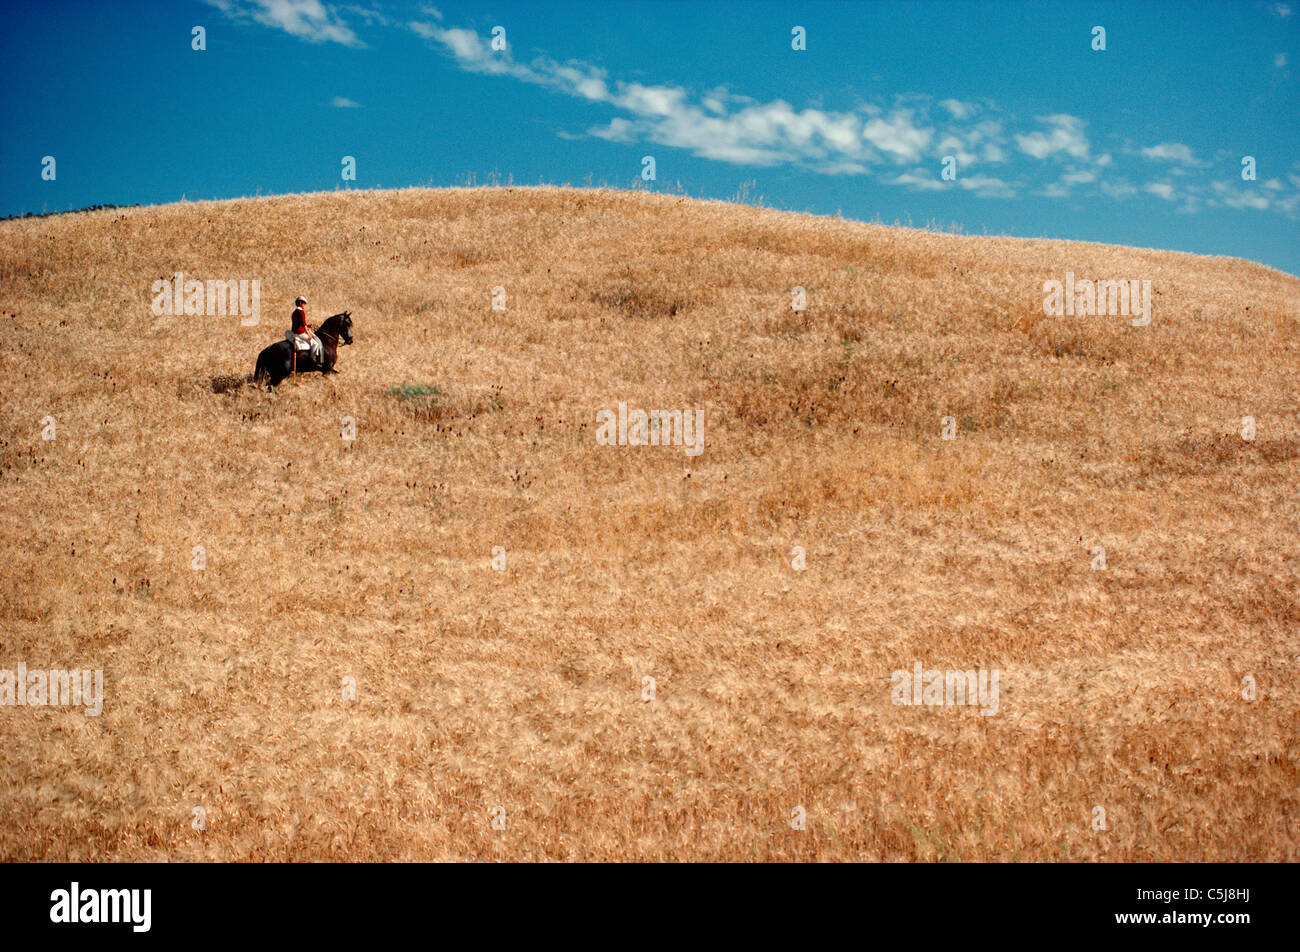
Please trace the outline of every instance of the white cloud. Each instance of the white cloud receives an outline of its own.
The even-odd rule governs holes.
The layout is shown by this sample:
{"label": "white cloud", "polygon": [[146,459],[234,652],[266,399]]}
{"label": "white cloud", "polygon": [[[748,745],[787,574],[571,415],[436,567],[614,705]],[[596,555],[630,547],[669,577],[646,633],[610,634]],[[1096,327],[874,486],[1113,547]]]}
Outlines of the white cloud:
{"label": "white cloud", "polygon": [[1142,148],[1141,153],[1145,158],[1156,161],[1172,161],[1195,165],[1195,159],[1189,147],[1180,143],[1161,143],[1154,146]]}
{"label": "white cloud", "polygon": [[976,164],[978,160],[977,154],[967,149],[966,145],[959,136],[949,133],[940,138],[937,144],[937,152],[944,156],[951,155],[956,161],[960,169]]}
{"label": "white cloud", "polygon": [[1009,184],[1000,178],[985,176],[975,176],[963,177],[959,176],[956,183],[967,191],[974,191],[978,197],[989,197],[1010,198],[1015,196],[1015,192]]}
{"label": "white cloud", "polygon": [[963,170],[980,162],[994,164],[1005,161],[1003,125],[1000,121],[984,120],[971,128],[952,127],[945,129],[940,135],[936,150],[939,155],[952,155]]}
{"label": "white cloud", "polygon": [[898,161],[915,161],[929,143],[933,130],[916,122],[911,112],[903,110],[865,120],[858,113],[799,109],[782,100],[760,103],[717,88],[699,97],[682,87],[610,80],[602,70],[575,61],[562,64],[540,58],[527,65],[516,62],[507,52],[492,51],[486,39],[468,30],[415,21],[409,25],[416,34],[441,46],[462,68],[476,72],[505,75],[591,101],[608,105],[628,113],[588,130],[589,135],[612,141],[645,141],[685,149],[703,157],[744,164],[765,165],[792,162],[829,174],[862,174],[884,154]]}
{"label": "white cloud", "polygon": [[395,25],[388,18],[378,11],[351,4],[341,8],[364,21],[367,26],[374,25],[382,27],[390,27]]}
{"label": "white cloud", "polygon": [[1034,132],[1027,135],[1016,135],[1015,139],[1022,152],[1038,159],[1043,159],[1061,152],[1080,159],[1087,158],[1089,150],[1089,143],[1083,132],[1084,123],[1082,119],[1066,114],[1058,114],[1040,118],[1039,122],[1049,126],[1050,132]]}
{"label": "white cloud", "polygon": [[1014,197],[1015,193],[1011,186],[1002,179],[988,176],[959,176],[951,182],[943,180],[934,174],[928,173],[923,169],[914,169],[883,180],[884,184],[905,186],[924,191],[941,191],[954,185],[965,190],[974,192],[978,197],[994,197],[1007,198]]}
{"label": "white cloud", "polygon": [[1267,210],[1271,204],[1267,197],[1255,194],[1242,194],[1240,195],[1228,197],[1224,199],[1225,204],[1235,208],[1248,208],[1258,210]]}
{"label": "white cloud", "polygon": [[[683,86],[619,80],[593,64],[536,57],[527,63],[516,61],[510,52],[493,50],[488,38],[468,29],[443,26],[440,10],[421,7],[428,19],[404,24],[404,28],[438,47],[462,70],[511,78],[615,112],[584,135],[616,142],[668,146],[711,160],[751,166],[795,165],[824,175],[874,175],[882,183],[933,193],[955,187],[980,198],[1013,198],[1022,190],[1038,188],[1035,194],[1068,200],[1075,189],[1121,201],[1143,192],[1173,203],[1183,212],[1207,205],[1271,210],[1294,217],[1300,207],[1300,163],[1290,166],[1285,178],[1268,179],[1257,189],[1231,189],[1198,179],[1209,163],[1198,161],[1188,146],[1172,141],[1138,149],[1111,136],[1120,159],[1113,163],[1110,151],[1093,156],[1082,118],[1064,113],[1039,116],[1022,132],[989,99],[973,102],[915,94],[896,96],[890,105],[872,101],[841,111],[799,106],[780,99],[762,102],[720,86],[700,93]],[[342,15],[365,25],[403,27],[365,6],[337,6],[318,0],[204,0],[231,18],[259,23],[314,42],[364,46]],[[1166,162],[1162,181],[1135,186],[1123,174],[1141,175],[1138,156],[1150,162]],[[959,176],[949,183],[939,176],[943,156],[956,157]],[[1017,160],[1010,174],[987,175],[986,166]],[[337,108],[360,108],[360,104],[340,95],[329,104]],[[557,137],[578,138],[572,131],[556,129]],[[1047,167],[1021,158],[1055,160]]]}
{"label": "white cloud", "polygon": [[1213,188],[1221,203],[1226,206],[1239,209],[1246,208],[1257,210],[1267,210],[1270,206],[1270,199],[1250,189],[1228,184],[1221,182],[1215,182]]}
{"label": "white cloud", "polygon": [[928,175],[922,171],[909,171],[884,180],[884,184],[905,186],[928,191],[938,191],[947,188],[948,184],[933,175]]}
{"label": "white cloud", "polygon": [[879,149],[903,161],[915,161],[928,144],[934,132],[930,129],[917,127],[913,122],[911,112],[895,112],[889,119],[873,118],[866,123],[862,131],[862,136]]}
{"label": "white cloud", "polygon": [[350,27],[341,19],[333,6],[328,6],[319,0],[204,0],[234,20],[251,20],[266,26],[280,29],[298,38],[317,43],[333,42],[352,47],[360,47],[365,45]]}
{"label": "white cloud", "polygon": [[870,168],[858,162],[846,161],[829,162],[815,166],[815,170],[823,174],[832,175],[855,175],[866,174],[870,172]]}
{"label": "white cloud", "polygon": [[1280,52],[1275,54],[1273,64],[1275,68],[1282,68],[1286,66],[1288,61],[1286,54]]}
{"label": "white cloud", "polygon": [[1272,5],[1271,9],[1274,14],[1282,18],[1286,18],[1290,16],[1292,12],[1292,8],[1288,4],[1282,3],[1276,3]]}
{"label": "white cloud", "polygon": [[536,82],[542,80],[526,67],[516,64],[506,53],[493,51],[487,41],[474,31],[461,28],[444,28],[421,22],[413,22],[409,24],[411,30],[421,37],[441,44],[457,61],[461,67],[469,71],[493,74],[509,74],[525,80]]}
{"label": "white cloud", "polygon": [[970,103],[964,103],[958,100],[949,98],[940,101],[939,105],[949,112],[954,119],[961,120],[967,119],[973,115],[978,107]]}

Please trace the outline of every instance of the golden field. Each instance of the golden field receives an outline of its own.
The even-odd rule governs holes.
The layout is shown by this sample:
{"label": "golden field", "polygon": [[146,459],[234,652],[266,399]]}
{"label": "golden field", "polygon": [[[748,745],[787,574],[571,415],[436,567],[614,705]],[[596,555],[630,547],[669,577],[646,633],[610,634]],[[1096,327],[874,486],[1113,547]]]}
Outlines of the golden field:
{"label": "golden field", "polygon": [[[0,707],[0,858],[15,860],[1296,860],[1300,851],[1300,279],[1245,261],[1084,243],[949,235],[642,193],[540,187],[332,193],[92,212],[0,223],[0,667],[103,669],[103,714],[67,707]],[[313,320],[351,310],[357,343],[341,350],[339,376],[301,376],[270,394],[244,383],[261,348],[281,337],[299,292]],[[261,325],[230,316],[155,317],[150,286],[178,271],[197,279],[260,279]],[[1152,281],[1153,318],[1044,316],[1042,283],[1066,275]],[[598,445],[595,414],[619,406],[703,410],[705,449]],[[1000,670],[1000,709],[893,705],[890,672],[925,668]],[[807,310],[792,310],[792,287],[807,289]]]}

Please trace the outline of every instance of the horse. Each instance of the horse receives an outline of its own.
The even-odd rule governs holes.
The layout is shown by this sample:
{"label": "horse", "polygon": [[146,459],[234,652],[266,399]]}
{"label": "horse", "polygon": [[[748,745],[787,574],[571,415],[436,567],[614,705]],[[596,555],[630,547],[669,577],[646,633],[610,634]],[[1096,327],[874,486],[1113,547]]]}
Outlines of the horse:
{"label": "horse", "polygon": [[273,390],[285,378],[295,373],[319,372],[323,374],[339,373],[335,368],[339,346],[353,344],[352,320],[348,311],[327,318],[314,332],[321,342],[323,359],[320,363],[313,359],[310,351],[299,352],[296,357],[296,368],[293,346],[288,340],[282,340],[266,347],[258,356],[253,378],[255,383],[267,382],[268,390]]}

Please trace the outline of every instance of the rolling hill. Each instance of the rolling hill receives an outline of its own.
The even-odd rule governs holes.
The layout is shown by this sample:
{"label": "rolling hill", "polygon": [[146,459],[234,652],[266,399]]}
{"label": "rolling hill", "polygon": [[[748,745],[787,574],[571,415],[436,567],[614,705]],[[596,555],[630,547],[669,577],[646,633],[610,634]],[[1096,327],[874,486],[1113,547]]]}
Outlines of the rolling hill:
{"label": "rolling hill", "polygon": [[[1094,244],[941,234],[654,194],[550,187],[346,192],[99,211],[0,223],[0,668],[102,669],[102,712],[55,706],[0,707],[0,858],[45,860],[568,859],[705,860],[1292,860],[1300,859],[1300,377],[1300,279],[1246,261]],[[282,335],[298,293],[315,319],[350,310],[357,334],[335,377],[299,376],[270,394],[245,382],[259,350]],[[1044,314],[1044,282],[1150,280],[1150,324],[1121,315]],[[228,314],[157,315],[155,281],[259,281],[259,323]],[[997,672],[997,705],[895,703],[915,669]],[[692,412],[702,445],[635,445],[637,409]]]}

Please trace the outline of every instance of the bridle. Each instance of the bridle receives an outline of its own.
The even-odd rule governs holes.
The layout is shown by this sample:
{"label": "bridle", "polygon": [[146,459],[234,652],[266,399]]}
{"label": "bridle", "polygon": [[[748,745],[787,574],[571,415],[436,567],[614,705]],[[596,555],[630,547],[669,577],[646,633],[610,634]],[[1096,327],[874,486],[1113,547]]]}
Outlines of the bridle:
{"label": "bridle", "polygon": [[[325,331],[322,327],[318,327],[315,332],[317,337],[326,338],[333,338],[336,349],[341,345],[351,343],[348,341],[344,340],[340,330]],[[340,317],[343,315],[335,315],[325,321],[327,322],[335,317]]]}

